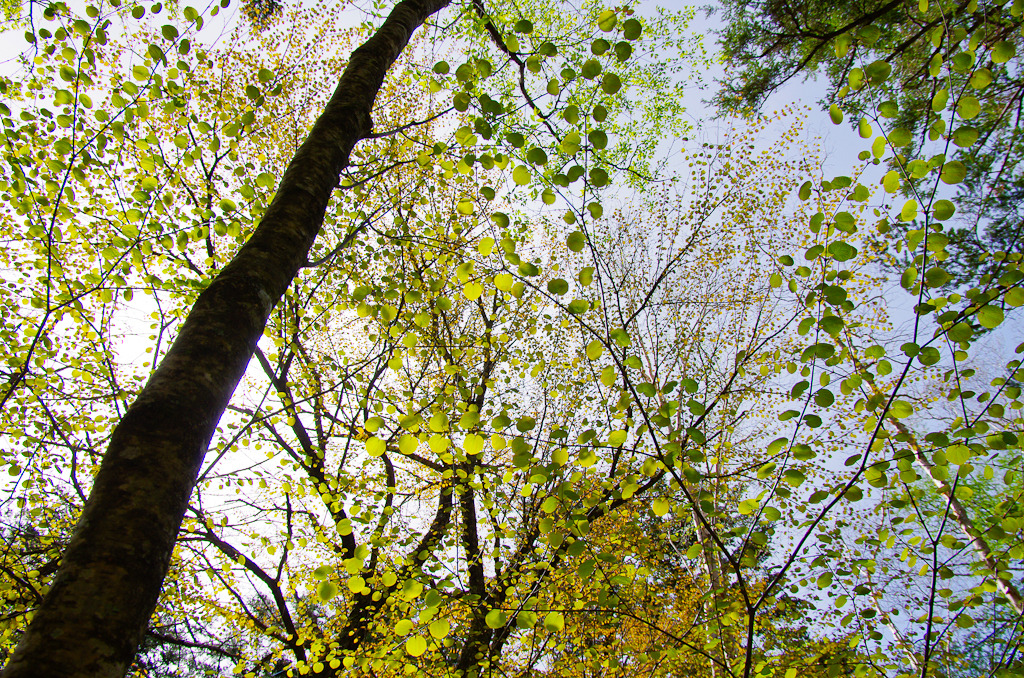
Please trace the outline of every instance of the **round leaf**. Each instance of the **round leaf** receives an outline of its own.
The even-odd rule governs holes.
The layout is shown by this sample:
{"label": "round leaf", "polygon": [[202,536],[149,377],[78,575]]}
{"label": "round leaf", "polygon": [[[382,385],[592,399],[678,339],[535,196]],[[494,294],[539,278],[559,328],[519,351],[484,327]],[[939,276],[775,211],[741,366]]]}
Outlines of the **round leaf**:
{"label": "round leaf", "polygon": [[436,620],[430,623],[429,630],[430,635],[434,638],[440,640],[446,637],[450,634],[451,628],[450,622],[448,620],[440,619],[441,620]]}
{"label": "round leaf", "polygon": [[623,24],[623,35],[628,40],[635,40],[640,37],[642,30],[642,25],[637,19],[629,18]]}
{"label": "round leaf", "polygon": [[418,657],[424,654],[428,645],[426,639],[420,636],[415,636],[408,639],[405,644],[406,653],[413,657]]}
{"label": "round leaf", "polygon": [[338,588],[336,584],[332,582],[324,581],[317,586],[317,594],[321,601],[327,602],[336,596],[338,592]]}
{"label": "round leaf", "polygon": [[548,282],[547,289],[551,294],[560,295],[565,294],[569,288],[567,281],[559,277]]}
{"label": "round leaf", "polygon": [[518,185],[525,185],[530,182],[531,174],[529,168],[524,165],[518,165],[513,171],[513,181]]}
{"label": "round leaf", "polygon": [[386,450],[386,442],[376,437],[370,437],[365,442],[367,453],[372,457],[378,457],[383,455]]}
{"label": "round leaf", "polygon": [[621,81],[618,75],[611,73],[607,73],[603,76],[602,83],[602,90],[607,94],[611,95],[617,93],[621,88]]}
{"label": "round leaf", "polygon": [[501,610],[491,610],[485,617],[485,622],[488,627],[492,629],[499,629],[503,627],[507,621],[507,617],[505,612]]}
{"label": "round leaf", "polygon": [[1004,313],[1001,307],[990,305],[986,305],[978,311],[977,318],[978,322],[984,327],[989,329],[993,329],[1003,322],[1004,318]]}
{"label": "round leaf", "polygon": [[562,614],[558,612],[552,611],[545,616],[544,622],[544,626],[547,631],[551,633],[561,632],[564,628],[564,618]]}
{"label": "round leaf", "polygon": [[933,206],[933,215],[936,220],[942,221],[951,218],[955,212],[955,206],[950,200],[940,199],[935,202]]}
{"label": "round leaf", "polygon": [[945,183],[952,185],[962,182],[966,176],[966,168],[963,162],[957,161],[952,161],[944,164],[940,175],[941,180]]}

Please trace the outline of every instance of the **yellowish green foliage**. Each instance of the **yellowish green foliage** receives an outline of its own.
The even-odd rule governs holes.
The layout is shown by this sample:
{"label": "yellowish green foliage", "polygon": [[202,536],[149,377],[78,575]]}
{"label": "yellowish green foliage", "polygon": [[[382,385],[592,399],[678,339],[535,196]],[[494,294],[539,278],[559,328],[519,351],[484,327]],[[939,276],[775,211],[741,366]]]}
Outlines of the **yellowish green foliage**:
{"label": "yellowish green foliage", "polygon": [[[703,54],[678,51],[686,16],[650,15],[624,7],[468,3],[440,16],[407,50],[381,89],[372,132],[353,152],[303,270],[273,311],[250,368],[222,419],[195,488],[136,675],[421,674],[796,676],[926,674],[934,662],[954,662],[970,675],[1016,669],[1012,651],[978,669],[977,638],[1011,649],[1019,638],[1015,575],[1021,561],[1019,362],[983,360],[974,345],[981,331],[1006,323],[1024,301],[1018,255],[992,253],[1000,273],[962,295],[932,296],[943,284],[945,200],[922,187],[914,205],[885,199],[909,181],[905,171],[869,190],[870,163],[827,181],[799,111],[741,123],[656,163],[662,136],[698,135],[684,118],[670,73],[703,65]],[[245,25],[216,42],[208,31],[219,10],[132,5],[48,8],[19,77],[3,79],[2,337],[4,461],[11,476],[4,516],[2,652],[8,653],[51,579],[108,437],[198,294],[247,239],[271,200],[275,185],[366,27],[345,28],[353,7],[292,7],[257,37]],[[916,257],[897,286],[877,264],[893,256],[876,236],[894,223],[908,226],[901,246]],[[984,371],[999,375],[983,395],[967,383]],[[938,160],[920,171],[952,179],[958,170]]]}

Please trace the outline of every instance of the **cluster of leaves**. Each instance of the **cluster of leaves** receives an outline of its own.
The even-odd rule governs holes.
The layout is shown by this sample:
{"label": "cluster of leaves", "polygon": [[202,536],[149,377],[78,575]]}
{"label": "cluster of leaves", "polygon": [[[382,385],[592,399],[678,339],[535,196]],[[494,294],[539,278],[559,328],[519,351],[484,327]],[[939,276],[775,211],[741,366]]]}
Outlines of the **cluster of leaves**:
{"label": "cluster of leaves", "polygon": [[[652,159],[662,137],[694,133],[669,95],[685,16],[645,18],[631,9],[470,3],[452,24],[433,25],[408,50],[382,88],[372,131],[351,156],[305,267],[274,310],[243,384],[221,422],[191,502],[137,670],[173,675],[202,670],[245,676],[500,672],[560,675],[926,675],[944,664],[973,674],[1019,671],[1021,598],[1013,580],[1024,552],[1020,467],[1020,361],[978,365],[983,330],[998,330],[1024,302],[1019,251],[997,250],[963,293],[950,289],[959,250],[945,228],[956,207],[937,187],[960,184],[980,164],[963,154],[913,158],[912,133],[936,129],[933,141],[962,138],[969,123],[910,120],[912,87],[892,88],[887,61],[849,67],[843,109],[861,112],[862,138],[887,119],[907,120],[877,136],[854,174],[819,181],[821,159],[805,144],[796,114],[754,122],[672,159],[676,182]],[[254,230],[280,176],[362,30],[325,19],[338,7],[293,8],[256,39],[242,29],[223,45],[207,44],[203,26],[221,10],[114,4],[48,7],[20,77],[3,78],[3,251],[3,460],[12,476],[0,570],[3,651],[7,653],[48,586],[111,431],[197,296]],[[1015,56],[979,77],[981,56],[957,80],[959,47],[940,43],[952,86],[931,93],[932,111],[974,120],[970,89],[989,76],[995,89],[1014,76]],[[799,47],[818,60],[813,40],[834,40],[843,57],[889,43],[851,32],[861,22],[808,32]],[[881,263],[893,267],[896,247],[914,315],[905,326],[892,322]],[[864,177],[884,158],[891,163],[877,208]],[[909,30],[893,7],[856,14]],[[1013,54],[981,33],[988,60]],[[768,151],[755,143],[778,126],[784,130]]]}
{"label": "cluster of leaves", "polygon": [[[989,256],[995,252],[1019,253],[1024,250],[1019,209],[1021,190],[1019,125],[1021,84],[1017,58],[1024,8],[1019,3],[967,2],[880,2],[847,4],[840,8],[819,2],[804,3],[797,8],[783,4],[726,0],[721,13],[728,26],[719,35],[726,57],[735,67],[714,100],[722,108],[759,108],[772,93],[793,77],[823,71],[831,86],[825,101],[835,122],[847,112],[862,137],[871,138],[873,124],[883,129],[871,150],[875,158],[883,158],[887,145],[894,150],[887,160],[893,171],[904,175],[909,182],[897,187],[894,174],[885,187],[919,199],[915,192],[932,193],[932,171],[946,167],[941,180],[956,187],[960,213],[947,234],[950,254],[944,290],[951,291],[977,283],[983,275],[998,275],[1000,265]],[[943,220],[953,215],[947,206],[942,208]]]}

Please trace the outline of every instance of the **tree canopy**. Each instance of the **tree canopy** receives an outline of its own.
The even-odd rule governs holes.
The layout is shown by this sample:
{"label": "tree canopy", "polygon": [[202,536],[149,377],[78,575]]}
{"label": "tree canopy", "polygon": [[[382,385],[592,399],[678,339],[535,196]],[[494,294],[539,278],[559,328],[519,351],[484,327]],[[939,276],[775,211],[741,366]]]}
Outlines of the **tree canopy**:
{"label": "tree canopy", "polygon": [[[862,137],[872,137],[872,124],[882,127],[882,141],[871,150],[881,159],[883,145],[890,144],[895,152],[886,159],[891,169],[928,184],[926,176],[910,164],[934,162],[936,154],[964,163],[965,175],[956,182],[960,215],[948,234],[951,257],[945,264],[950,278],[944,290],[950,293],[1000,269],[985,255],[994,251],[1021,253],[1024,248],[1021,212],[1021,146],[1017,131],[1020,125],[1022,82],[1016,55],[1021,45],[1021,6],[987,2],[899,2],[835,3],[809,2],[799,4],[726,0],[719,7],[724,27],[718,38],[731,67],[714,99],[721,108],[760,108],[768,97],[791,79],[821,73],[829,84],[822,101],[836,120],[846,113]],[[909,184],[902,188],[907,197],[915,197]]]}
{"label": "tree canopy", "polygon": [[[29,4],[16,14],[27,45],[16,71],[0,75],[3,158],[0,420],[6,483],[0,558],[0,651],[7,676],[623,675],[735,677],[1021,675],[1024,539],[1019,313],[1024,300],[1015,201],[1018,6],[724,4],[726,55],[748,69],[718,96],[722,104],[757,103],[792,71],[819,66],[848,81],[830,106],[834,123],[855,117],[860,161],[836,174],[805,123],[819,114],[795,106],[763,117],[732,116],[712,134],[685,107],[714,61],[692,29],[694,15],[641,4],[405,0],[396,3],[320,2],[191,5],[105,2]],[[964,214],[988,234],[965,245]]]}

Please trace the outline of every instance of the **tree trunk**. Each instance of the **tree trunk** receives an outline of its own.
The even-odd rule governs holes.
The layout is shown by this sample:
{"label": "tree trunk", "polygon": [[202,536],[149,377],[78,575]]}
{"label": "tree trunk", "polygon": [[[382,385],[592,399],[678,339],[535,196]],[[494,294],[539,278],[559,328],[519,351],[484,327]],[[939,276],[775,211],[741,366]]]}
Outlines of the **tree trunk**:
{"label": "tree trunk", "polygon": [[328,201],[355,143],[370,131],[372,105],[387,73],[418,26],[450,0],[402,0],[377,32],[354,52],[331,99],[287,169],[275,197],[252,237],[199,297],[170,350],[114,432],[89,497],[52,586],[24,634],[3,674],[3,678],[87,676],[91,678],[123,676],[130,666],[154,608],[193,486],[214,430],[253,353],[270,312],[300,269],[322,224]]}

